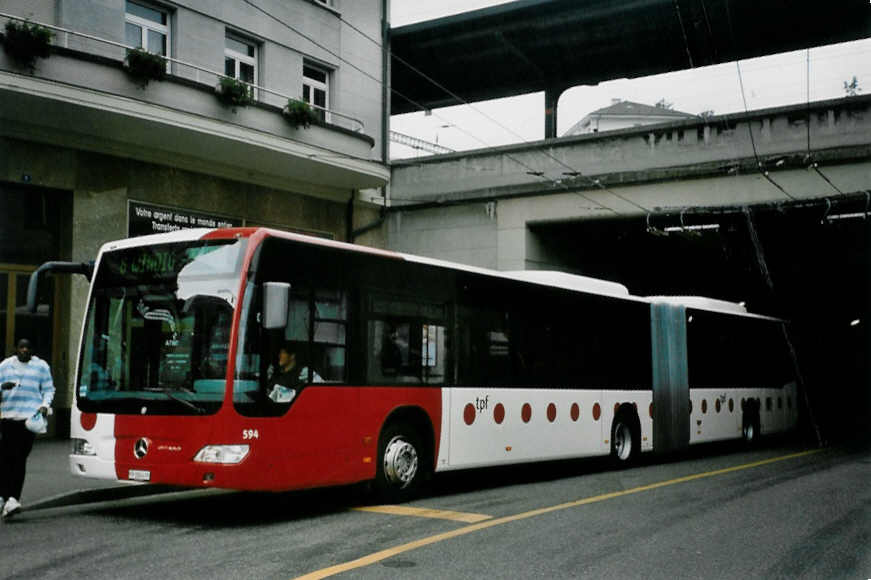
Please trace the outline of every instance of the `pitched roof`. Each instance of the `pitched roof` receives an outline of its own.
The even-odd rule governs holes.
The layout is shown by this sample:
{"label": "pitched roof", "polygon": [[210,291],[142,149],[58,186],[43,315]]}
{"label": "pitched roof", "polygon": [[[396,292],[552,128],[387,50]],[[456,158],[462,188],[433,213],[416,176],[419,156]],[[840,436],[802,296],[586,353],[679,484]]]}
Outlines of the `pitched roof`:
{"label": "pitched roof", "polygon": [[690,118],[696,116],[689,113],[627,101],[622,101],[594,111],[586,116],[652,116],[682,118]]}

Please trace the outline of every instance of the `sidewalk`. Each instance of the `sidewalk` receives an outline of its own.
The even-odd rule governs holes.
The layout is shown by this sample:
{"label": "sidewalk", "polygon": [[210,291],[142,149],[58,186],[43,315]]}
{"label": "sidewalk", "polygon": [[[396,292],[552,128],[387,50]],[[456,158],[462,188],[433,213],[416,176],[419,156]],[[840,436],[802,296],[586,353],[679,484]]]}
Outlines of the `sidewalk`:
{"label": "sidewalk", "polygon": [[26,509],[33,509],[111,500],[162,492],[168,490],[167,486],[133,485],[111,480],[93,479],[74,476],[69,470],[69,459],[70,443],[69,439],[37,438],[28,460],[26,477],[21,500]]}

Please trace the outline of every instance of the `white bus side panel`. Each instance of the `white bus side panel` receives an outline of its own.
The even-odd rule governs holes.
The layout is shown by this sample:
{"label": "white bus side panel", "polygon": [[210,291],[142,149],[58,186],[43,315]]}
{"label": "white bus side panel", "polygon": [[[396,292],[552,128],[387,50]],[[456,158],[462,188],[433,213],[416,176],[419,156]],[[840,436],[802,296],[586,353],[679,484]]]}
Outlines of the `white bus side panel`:
{"label": "white bus side panel", "polygon": [[[761,403],[759,411],[760,429],[763,435],[786,431],[796,426],[798,415],[797,393],[795,383],[791,383],[782,389],[743,388],[739,389],[691,389],[691,421],[690,444],[740,438],[742,434],[742,399],[759,399]],[[719,410],[716,408],[719,400]]]}
{"label": "white bus side panel", "polygon": [[[641,427],[642,450],[652,449],[652,423],[648,415],[653,393],[649,390],[619,391],[548,389],[454,388],[443,390],[443,408],[439,455],[436,469],[440,471],[525,462],[605,455],[610,452],[610,431],[616,403],[636,403]],[[524,422],[524,408],[528,404],[529,420]],[[594,420],[594,408],[598,404],[599,418]],[[577,419],[573,417],[572,410],[577,405]]]}

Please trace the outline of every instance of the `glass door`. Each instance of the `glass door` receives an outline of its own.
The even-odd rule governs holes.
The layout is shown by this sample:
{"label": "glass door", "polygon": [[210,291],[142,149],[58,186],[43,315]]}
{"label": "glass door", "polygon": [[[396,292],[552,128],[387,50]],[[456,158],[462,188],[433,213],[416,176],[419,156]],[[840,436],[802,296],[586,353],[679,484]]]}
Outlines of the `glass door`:
{"label": "glass door", "polygon": [[0,264],[0,345],[2,357],[10,356],[14,351],[16,341],[21,338],[27,338],[32,342],[34,354],[52,364],[54,330],[53,317],[56,296],[53,280],[49,277],[42,277],[37,298],[37,310],[33,315],[26,310],[28,279],[37,266],[8,264]]}

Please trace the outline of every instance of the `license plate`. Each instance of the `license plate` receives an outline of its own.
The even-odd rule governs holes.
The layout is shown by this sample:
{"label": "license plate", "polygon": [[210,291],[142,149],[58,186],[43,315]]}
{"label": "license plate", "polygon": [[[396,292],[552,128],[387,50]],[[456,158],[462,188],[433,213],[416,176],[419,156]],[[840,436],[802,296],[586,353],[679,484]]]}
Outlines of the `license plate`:
{"label": "license plate", "polygon": [[137,470],[131,469],[128,473],[128,479],[134,481],[150,481],[150,471],[144,470]]}

